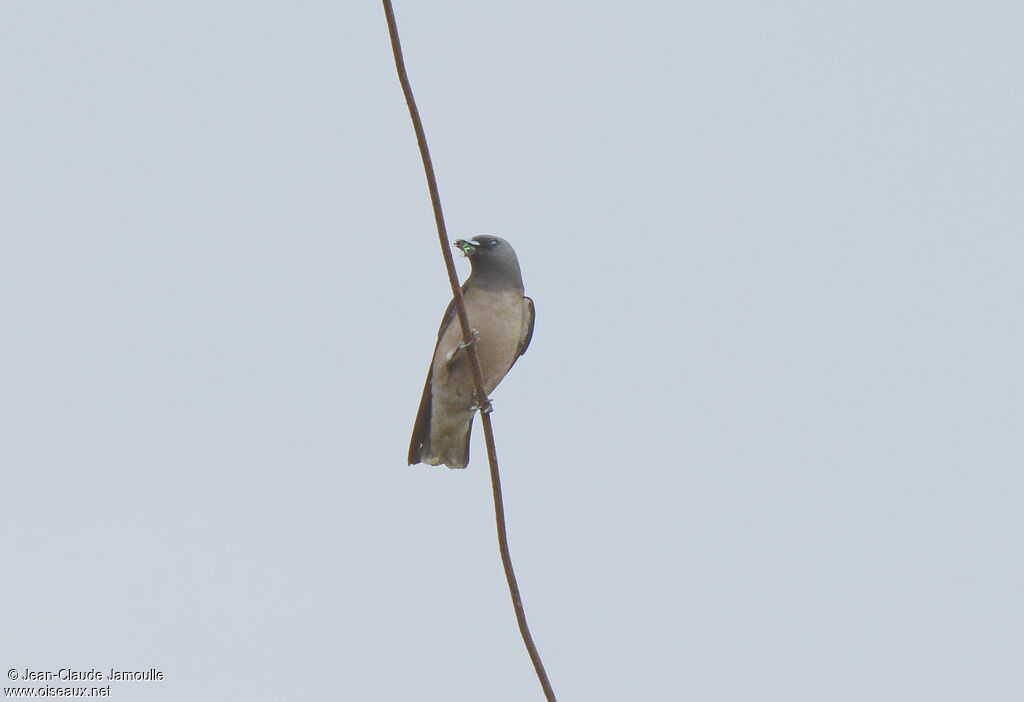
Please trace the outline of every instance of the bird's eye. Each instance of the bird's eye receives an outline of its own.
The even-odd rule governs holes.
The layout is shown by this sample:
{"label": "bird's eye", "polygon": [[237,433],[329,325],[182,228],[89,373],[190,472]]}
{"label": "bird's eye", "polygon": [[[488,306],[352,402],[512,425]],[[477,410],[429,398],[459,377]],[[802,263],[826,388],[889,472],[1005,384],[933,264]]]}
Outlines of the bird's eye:
{"label": "bird's eye", "polygon": [[494,247],[498,245],[498,241],[496,240],[492,240],[488,243],[490,247]]}

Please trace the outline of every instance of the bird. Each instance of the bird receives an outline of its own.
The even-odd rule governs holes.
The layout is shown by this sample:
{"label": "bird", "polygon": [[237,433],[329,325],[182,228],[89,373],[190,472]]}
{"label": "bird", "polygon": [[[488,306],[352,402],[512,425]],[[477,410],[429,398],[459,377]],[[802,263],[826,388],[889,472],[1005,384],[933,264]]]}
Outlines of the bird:
{"label": "bird", "polygon": [[[481,235],[468,240],[458,239],[453,244],[470,259],[472,270],[462,289],[467,314],[484,381],[484,390],[488,396],[529,346],[533,335],[535,312],[533,300],[525,295],[520,267],[515,251],[507,241],[497,236]],[[408,464],[446,465],[450,468],[464,468],[468,465],[470,434],[475,413],[481,406],[476,397],[475,384],[453,298],[449,304],[442,321],[415,422],[408,455]]]}

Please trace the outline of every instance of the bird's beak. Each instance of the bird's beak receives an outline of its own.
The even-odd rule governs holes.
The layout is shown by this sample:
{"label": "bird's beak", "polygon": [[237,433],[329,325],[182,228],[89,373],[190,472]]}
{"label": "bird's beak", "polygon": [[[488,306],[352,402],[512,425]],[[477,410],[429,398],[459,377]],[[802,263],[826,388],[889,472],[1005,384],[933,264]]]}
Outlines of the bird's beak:
{"label": "bird's beak", "polygon": [[480,245],[477,241],[459,239],[454,242],[454,246],[462,251],[466,257],[471,257]]}

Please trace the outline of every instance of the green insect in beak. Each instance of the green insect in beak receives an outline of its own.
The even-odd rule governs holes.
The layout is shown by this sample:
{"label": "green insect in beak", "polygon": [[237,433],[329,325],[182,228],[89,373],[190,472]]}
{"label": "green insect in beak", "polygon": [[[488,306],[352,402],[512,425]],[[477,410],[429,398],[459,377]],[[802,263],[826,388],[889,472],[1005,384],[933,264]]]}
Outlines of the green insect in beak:
{"label": "green insect in beak", "polygon": [[461,250],[467,257],[471,256],[475,253],[476,249],[480,245],[478,242],[459,239],[454,242],[454,246]]}

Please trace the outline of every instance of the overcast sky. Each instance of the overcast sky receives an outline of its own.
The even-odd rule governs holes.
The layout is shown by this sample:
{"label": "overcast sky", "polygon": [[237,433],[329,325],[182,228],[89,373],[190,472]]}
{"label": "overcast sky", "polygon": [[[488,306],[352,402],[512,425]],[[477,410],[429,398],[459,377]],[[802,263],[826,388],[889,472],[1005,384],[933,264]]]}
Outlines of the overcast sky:
{"label": "overcast sky", "polygon": [[[396,2],[397,15],[452,237],[497,233],[515,245],[538,317],[532,345],[493,396],[511,548],[531,627],[560,700],[850,701],[1024,700],[1024,371],[1024,90],[1023,10],[1018,2]],[[165,681],[111,684],[117,700],[542,700],[516,626],[497,552],[485,451],[478,425],[467,471],[405,465],[408,442],[441,315],[450,297],[413,133],[394,70],[383,13],[378,2],[5,2],[0,5],[0,440],[3,554],[1,670],[161,670]]]}

